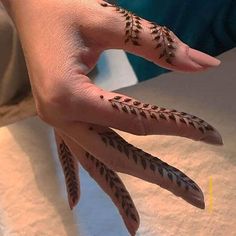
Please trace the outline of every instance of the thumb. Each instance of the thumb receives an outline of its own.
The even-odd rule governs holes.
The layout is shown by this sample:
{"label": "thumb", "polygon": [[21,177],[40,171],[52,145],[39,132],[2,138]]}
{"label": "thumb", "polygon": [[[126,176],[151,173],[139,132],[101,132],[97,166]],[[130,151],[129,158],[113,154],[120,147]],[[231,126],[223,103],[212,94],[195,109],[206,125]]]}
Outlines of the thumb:
{"label": "thumb", "polygon": [[168,69],[179,71],[187,71],[191,72],[204,70],[210,67],[219,66],[220,61],[206,54],[191,48],[180,40],[174,33],[165,26],[161,26],[155,23],[152,23],[128,11],[117,6],[103,2],[99,4],[103,9],[104,17],[106,17],[106,25],[104,37],[106,37],[106,43],[107,49],[111,48],[124,49],[124,50],[142,57],[159,65]]}

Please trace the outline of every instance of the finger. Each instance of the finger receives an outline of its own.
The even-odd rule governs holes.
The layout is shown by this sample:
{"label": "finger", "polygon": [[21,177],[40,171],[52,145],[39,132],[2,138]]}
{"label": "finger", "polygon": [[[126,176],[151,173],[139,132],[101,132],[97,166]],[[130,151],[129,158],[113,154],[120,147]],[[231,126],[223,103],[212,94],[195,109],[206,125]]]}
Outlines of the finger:
{"label": "finger", "polygon": [[131,235],[135,235],[136,232],[139,226],[139,216],[135,206],[132,200],[130,195],[124,185],[122,181],[116,173],[110,169],[104,164],[98,160],[93,156],[84,150],[78,145],[73,145],[71,140],[63,136],[63,138],[68,146],[72,152],[77,158],[83,167],[111,199],[118,209],[120,213],[127,228]]}
{"label": "finger", "polygon": [[59,134],[56,130],[54,130],[55,138],[56,142],[60,161],[63,171],[65,178],[68,200],[71,210],[76,206],[79,200],[80,196],[80,188],[78,170],[78,161],[73,156],[68,148]]}
{"label": "finger", "polygon": [[[222,138],[216,129],[202,119],[192,115],[172,109],[163,108],[159,106],[143,103],[132,98],[111,92],[107,92],[93,85],[87,77],[81,75],[78,79],[78,89],[72,88],[74,98],[72,99],[67,95],[60,96],[62,99],[58,100],[58,104],[62,107],[62,111],[59,117],[63,117],[69,121],[79,121],[101,125],[118,129],[135,134],[144,135],[154,134],[169,135],[174,135],[202,141],[208,143],[222,145]],[[68,102],[64,101],[68,98]]]}
{"label": "finger", "polygon": [[68,123],[63,129],[68,135],[69,133],[71,139],[70,146],[73,150],[77,150],[77,144],[81,145],[84,149],[90,153],[103,163],[113,170],[135,176],[152,183],[156,184],[182,198],[191,204],[202,209],[205,207],[204,202],[204,197],[202,192],[198,185],[182,172],[157,158],[139,149],[128,143],[111,129],[103,127],[79,123],[69,125]]}
{"label": "finger", "polygon": [[107,20],[104,31],[105,31],[104,38],[106,35],[106,44],[108,48],[121,48],[132,53],[143,57],[161,66],[172,70],[185,71],[199,71],[210,67],[219,66],[220,61],[206,54],[190,48],[184,43],[170,30],[167,27],[158,25],[159,24],[149,22],[118,6],[112,5],[102,1],[101,0],[100,4],[104,11],[100,14],[105,16]]}

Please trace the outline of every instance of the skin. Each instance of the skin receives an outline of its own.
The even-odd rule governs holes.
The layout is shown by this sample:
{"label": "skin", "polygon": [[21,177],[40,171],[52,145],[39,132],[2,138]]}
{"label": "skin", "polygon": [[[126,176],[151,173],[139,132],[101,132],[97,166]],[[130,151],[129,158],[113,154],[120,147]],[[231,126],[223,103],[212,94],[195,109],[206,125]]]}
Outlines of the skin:
{"label": "skin", "polygon": [[[95,66],[100,54],[105,50],[113,48],[120,49],[143,57],[163,67],[177,71],[189,72],[202,71],[220,64],[219,60],[191,48],[181,41],[168,29],[140,18],[125,10],[97,0],[40,0],[2,0],[18,31],[24,52],[38,116],[54,128],[59,156],[65,176],[69,204],[71,209],[78,203],[80,194],[78,171],[78,160],[100,186],[110,197],[118,209],[130,234],[134,236],[139,226],[139,217],[133,202],[124,185],[115,172],[120,172],[135,176],[165,188],[195,206],[204,209],[204,197],[201,190],[197,184],[179,170],[129,144],[108,127],[114,128],[139,135],[157,134],[162,135],[176,135],[212,144],[221,145],[222,141],[220,134],[206,122],[199,118],[182,112],[142,103],[132,98],[111,92],[105,91],[95,86],[86,75]],[[126,200],[122,201],[122,195],[128,196]]]}

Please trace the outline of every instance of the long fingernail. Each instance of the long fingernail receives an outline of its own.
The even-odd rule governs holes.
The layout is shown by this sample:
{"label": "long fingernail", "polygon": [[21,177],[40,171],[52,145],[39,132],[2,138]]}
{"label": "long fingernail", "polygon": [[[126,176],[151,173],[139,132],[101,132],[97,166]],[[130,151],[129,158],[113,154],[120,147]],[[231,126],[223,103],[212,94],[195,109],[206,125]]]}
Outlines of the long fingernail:
{"label": "long fingernail", "polygon": [[197,195],[196,197],[192,199],[192,204],[197,207],[201,209],[205,209],[205,205],[203,193],[202,196],[198,197]]}
{"label": "long fingernail", "polygon": [[201,66],[206,67],[215,67],[220,65],[221,61],[213,57],[201,52],[194,49],[190,48],[188,53],[191,60]]}
{"label": "long fingernail", "polygon": [[214,130],[216,131],[212,132],[209,133],[200,140],[203,141],[203,142],[215,145],[223,145],[223,141],[221,136],[218,131]]}

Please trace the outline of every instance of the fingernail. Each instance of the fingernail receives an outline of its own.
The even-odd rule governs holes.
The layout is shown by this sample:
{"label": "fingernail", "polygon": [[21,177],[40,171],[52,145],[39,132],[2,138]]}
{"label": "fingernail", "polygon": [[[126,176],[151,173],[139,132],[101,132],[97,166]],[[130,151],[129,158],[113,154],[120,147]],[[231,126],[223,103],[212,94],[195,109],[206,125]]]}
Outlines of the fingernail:
{"label": "fingernail", "polygon": [[221,61],[216,58],[215,58],[204,53],[194,49],[190,48],[188,54],[189,52],[189,56],[192,61],[203,67],[215,67],[220,65]]}
{"label": "fingernail", "polygon": [[194,192],[196,193],[192,192],[192,195],[187,199],[186,199],[189,203],[196,207],[201,209],[205,209],[205,207],[204,196],[201,189],[199,187],[199,192]]}
{"label": "fingernail", "polygon": [[209,133],[200,140],[202,141],[210,144],[217,145],[223,145],[223,141],[221,135],[217,132],[219,131],[214,130],[216,131],[214,131],[210,133]]}

